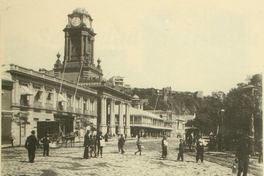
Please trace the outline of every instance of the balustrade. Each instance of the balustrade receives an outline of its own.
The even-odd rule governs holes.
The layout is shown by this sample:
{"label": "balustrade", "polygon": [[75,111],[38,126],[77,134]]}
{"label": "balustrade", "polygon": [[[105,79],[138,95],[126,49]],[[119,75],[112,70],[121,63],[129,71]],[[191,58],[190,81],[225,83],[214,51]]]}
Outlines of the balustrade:
{"label": "balustrade", "polygon": [[42,102],[40,102],[34,101],[33,103],[33,107],[36,108],[42,108]]}

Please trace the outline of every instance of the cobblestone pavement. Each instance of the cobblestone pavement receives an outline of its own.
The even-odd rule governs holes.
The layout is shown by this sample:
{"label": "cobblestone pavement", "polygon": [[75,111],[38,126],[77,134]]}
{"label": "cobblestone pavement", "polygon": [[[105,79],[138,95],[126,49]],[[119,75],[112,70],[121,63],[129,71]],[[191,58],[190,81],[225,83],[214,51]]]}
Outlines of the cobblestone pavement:
{"label": "cobblestone pavement", "polygon": [[[2,157],[1,174],[4,176],[10,175],[14,176],[16,175],[57,176],[63,175],[64,176],[87,175],[96,175],[94,176],[106,175],[110,176],[127,175],[131,176],[136,175],[145,176],[149,175],[153,176],[174,175],[207,175],[212,176],[235,175],[232,171],[231,167],[232,163],[230,163],[230,167],[223,166],[215,163],[210,162],[205,160],[204,163],[196,163],[194,157],[186,154],[184,154],[184,162],[178,161],[176,160],[178,151],[176,150],[177,144],[177,139],[169,139],[168,156],[166,160],[160,159],[161,153],[161,144],[160,146],[161,139],[142,139],[145,148],[141,156],[133,154],[137,149],[135,143],[136,140],[127,140],[125,147],[125,154],[119,154],[117,151],[117,141],[113,140],[107,143],[103,150],[103,157],[87,159],[83,159],[83,148],[80,143],[76,143],[74,147],[50,149],[50,157],[42,157],[42,149],[37,149],[35,163],[29,163],[28,161],[26,149],[22,147],[6,148],[2,148],[1,159]],[[261,173],[258,175],[262,175],[262,171]],[[247,174],[250,176],[253,174]]]}

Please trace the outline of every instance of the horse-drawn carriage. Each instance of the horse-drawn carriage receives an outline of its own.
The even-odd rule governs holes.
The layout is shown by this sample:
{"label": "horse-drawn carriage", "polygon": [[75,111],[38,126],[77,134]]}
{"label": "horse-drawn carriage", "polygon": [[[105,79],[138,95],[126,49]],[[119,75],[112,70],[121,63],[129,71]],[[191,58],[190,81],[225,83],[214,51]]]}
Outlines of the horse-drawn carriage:
{"label": "horse-drawn carriage", "polygon": [[67,142],[70,141],[71,146],[74,146],[74,141],[76,136],[78,136],[78,131],[74,132],[70,132],[66,134],[62,131],[60,129],[59,122],[55,121],[44,121],[42,122],[37,122],[37,136],[40,142],[44,137],[48,137],[51,142],[50,145],[51,148],[58,148],[63,146],[67,147]]}

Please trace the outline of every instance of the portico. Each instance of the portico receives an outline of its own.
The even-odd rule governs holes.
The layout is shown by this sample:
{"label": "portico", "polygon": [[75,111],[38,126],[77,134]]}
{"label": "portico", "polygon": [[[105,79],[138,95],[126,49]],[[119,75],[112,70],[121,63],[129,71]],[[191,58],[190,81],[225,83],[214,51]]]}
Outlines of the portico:
{"label": "portico", "polygon": [[105,84],[100,84],[102,85],[96,85],[90,86],[94,89],[98,90],[98,95],[99,93],[100,100],[98,100],[98,105],[100,112],[98,112],[97,129],[103,133],[103,134],[108,133],[112,135],[115,134],[125,134],[129,137],[131,133],[130,130],[130,119],[129,108],[131,107],[130,100],[130,95],[128,95],[116,89],[114,89],[109,86]]}

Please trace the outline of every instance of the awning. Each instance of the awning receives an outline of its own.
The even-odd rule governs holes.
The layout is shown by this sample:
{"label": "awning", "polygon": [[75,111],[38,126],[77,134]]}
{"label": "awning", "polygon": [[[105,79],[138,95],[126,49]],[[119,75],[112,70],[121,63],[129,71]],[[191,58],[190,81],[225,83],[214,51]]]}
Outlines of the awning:
{"label": "awning", "polygon": [[21,86],[22,90],[21,88],[21,95],[33,95],[33,93],[30,89],[29,91],[29,88],[25,86]]}
{"label": "awning", "polygon": [[64,97],[62,96],[64,95],[58,94],[58,102],[67,102],[67,99]]}
{"label": "awning", "polygon": [[172,130],[172,128],[159,126],[156,126],[144,124],[132,124],[129,126],[134,127],[150,128],[155,129],[168,130]]}

